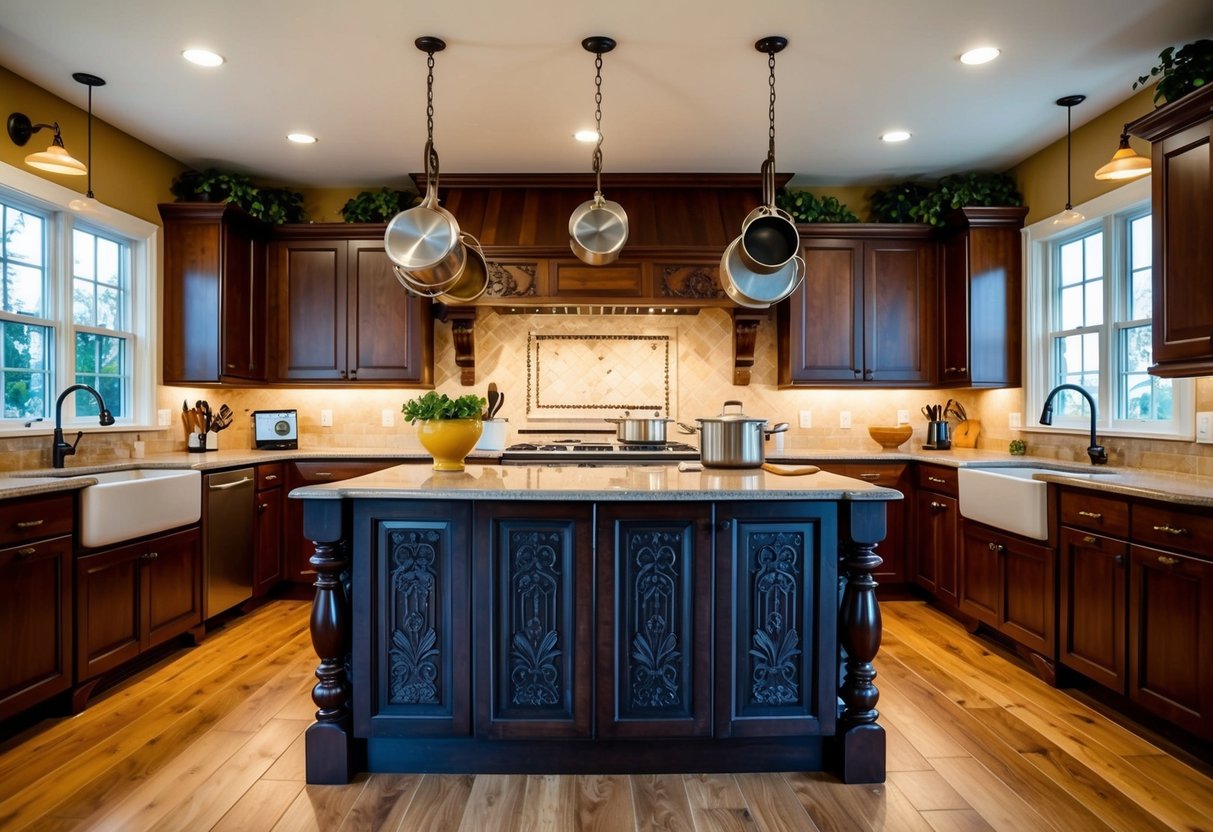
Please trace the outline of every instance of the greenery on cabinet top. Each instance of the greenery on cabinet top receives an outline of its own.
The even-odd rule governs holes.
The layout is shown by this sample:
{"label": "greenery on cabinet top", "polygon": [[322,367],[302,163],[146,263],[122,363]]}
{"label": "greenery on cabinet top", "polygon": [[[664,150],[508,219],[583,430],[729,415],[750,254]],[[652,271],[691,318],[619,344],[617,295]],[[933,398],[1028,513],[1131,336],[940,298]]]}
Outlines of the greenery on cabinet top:
{"label": "greenery on cabinet top", "polygon": [[258,186],[246,175],[213,168],[201,170],[188,169],[175,178],[170,189],[178,201],[226,202],[239,206],[255,218],[271,224],[298,223],[304,220],[303,194],[285,187]]}
{"label": "greenery on cabinet top", "polygon": [[1213,40],[1200,39],[1180,47],[1169,46],[1160,52],[1157,64],[1151,68],[1148,74],[1140,76],[1132,86],[1134,90],[1149,83],[1154,76],[1161,76],[1157,83],[1153,98],[1156,106],[1172,102],[1213,81]]}

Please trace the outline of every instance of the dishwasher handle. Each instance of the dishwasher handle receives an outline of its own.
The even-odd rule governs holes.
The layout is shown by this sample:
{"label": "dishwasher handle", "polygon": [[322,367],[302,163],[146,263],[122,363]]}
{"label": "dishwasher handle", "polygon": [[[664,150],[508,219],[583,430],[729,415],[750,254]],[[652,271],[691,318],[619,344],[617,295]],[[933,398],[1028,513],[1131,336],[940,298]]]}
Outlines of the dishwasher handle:
{"label": "dishwasher handle", "polygon": [[252,482],[252,478],[248,477],[245,477],[241,479],[230,483],[215,485],[208,485],[209,490],[216,491],[228,490],[237,487],[246,483]]}

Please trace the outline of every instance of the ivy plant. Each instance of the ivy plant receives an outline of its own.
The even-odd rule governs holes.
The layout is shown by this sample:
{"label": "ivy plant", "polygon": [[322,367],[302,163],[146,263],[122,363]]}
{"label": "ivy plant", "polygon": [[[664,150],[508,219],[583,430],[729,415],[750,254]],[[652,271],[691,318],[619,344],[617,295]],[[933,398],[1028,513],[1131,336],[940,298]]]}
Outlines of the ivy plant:
{"label": "ivy plant", "polygon": [[908,181],[876,191],[871,198],[871,210],[874,221],[888,223],[902,223],[917,222],[913,211],[932,193],[932,186],[924,183]]}
{"label": "ivy plant", "polygon": [[877,222],[920,222],[938,226],[943,224],[945,216],[951,211],[968,206],[1022,206],[1022,196],[1013,177],[1007,173],[966,172],[945,176],[933,184],[909,181],[875,192],[872,198],[872,213]]}
{"label": "ivy plant", "polygon": [[857,216],[834,196],[819,197],[808,191],[798,190],[781,190],[777,193],[776,205],[790,214],[796,223],[854,223],[859,221]]}
{"label": "ivy plant", "polygon": [[345,222],[386,223],[401,212],[416,205],[420,201],[420,197],[412,192],[384,187],[377,191],[364,191],[349,199],[340,210]]}
{"label": "ivy plant", "polygon": [[448,394],[429,391],[420,397],[405,402],[401,409],[405,419],[412,424],[421,421],[480,418],[487,401],[483,398],[474,394],[467,394],[451,400]]}
{"label": "ivy plant", "polygon": [[1151,68],[1148,74],[1140,76],[1133,86],[1134,90],[1149,83],[1154,76],[1161,76],[1155,88],[1153,99],[1156,106],[1174,101],[1202,86],[1213,81],[1213,40],[1201,39],[1178,48],[1168,47],[1160,52],[1157,64]]}
{"label": "ivy plant", "polygon": [[240,206],[255,218],[274,224],[304,221],[303,197],[301,193],[282,187],[262,187],[255,184],[248,176],[215,168],[208,168],[201,171],[191,169],[182,172],[173,182],[169,189],[179,201],[226,202]]}

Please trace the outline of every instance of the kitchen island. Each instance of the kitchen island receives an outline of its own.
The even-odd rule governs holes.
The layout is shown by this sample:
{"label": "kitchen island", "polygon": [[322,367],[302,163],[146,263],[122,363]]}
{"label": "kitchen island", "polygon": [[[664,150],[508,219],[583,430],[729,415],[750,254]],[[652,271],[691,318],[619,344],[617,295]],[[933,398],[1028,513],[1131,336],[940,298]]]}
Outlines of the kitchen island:
{"label": "kitchen island", "polygon": [[460,474],[403,465],[351,480],[296,489],[290,496],[304,500],[304,534],[315,543],[316,592],[310,629],[319,660],[313,698],[319,711],[305,738],[308,783],[345,783],[356,771],[517,773],[834,770],[844,782],[881,782],[885,773],[885,737],[877,715],[873,664],[882,627],[871,572],[881,564],[873,549],[885,534],[885,501],[901,499],[901,493],[830,473],[784,478],[757,469],[681,471],[672,466],[587,467],[470,465]]}

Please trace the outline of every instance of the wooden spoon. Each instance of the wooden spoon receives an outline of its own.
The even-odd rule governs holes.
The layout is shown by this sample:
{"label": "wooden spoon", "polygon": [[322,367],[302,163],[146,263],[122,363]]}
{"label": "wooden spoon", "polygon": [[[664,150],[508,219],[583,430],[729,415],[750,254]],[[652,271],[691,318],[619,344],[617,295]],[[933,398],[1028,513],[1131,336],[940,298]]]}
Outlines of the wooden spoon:
{"label": "wooden spoon", "polygon": [[487,403],[484,419],[491,419],[497,408],[499,396],[497,387],[495,383],[490,382],[488,386]]}

